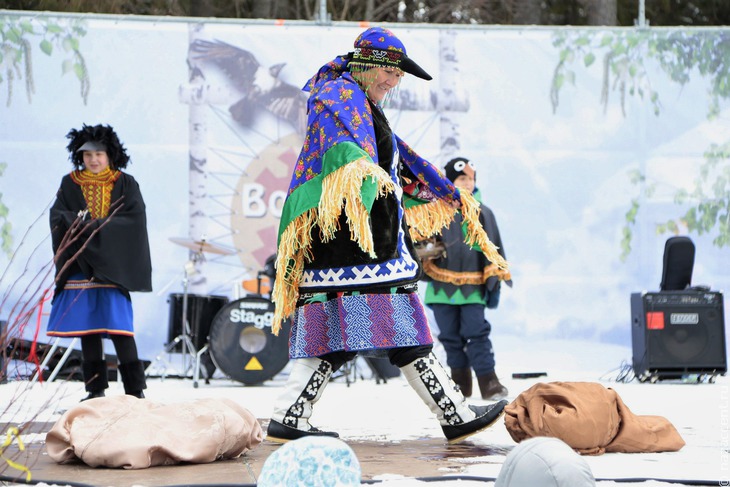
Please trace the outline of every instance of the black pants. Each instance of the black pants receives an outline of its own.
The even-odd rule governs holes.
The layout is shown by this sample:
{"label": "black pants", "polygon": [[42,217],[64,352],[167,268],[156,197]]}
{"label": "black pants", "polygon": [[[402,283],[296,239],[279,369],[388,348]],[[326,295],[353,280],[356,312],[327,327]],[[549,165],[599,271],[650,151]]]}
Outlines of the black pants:
{"label": "black pants", "polygon": [[[112,335],[109,336],[113,343],[120,364],[129,364],[138,361],[138,353],[134,337],[123,335]],[[104,360],[104,353],[101,333],[81,337],[81,344],[83,360],[88,363]]]}
{"label": "black pants", "polygon": [[[428,356],[432,350],[432,345],[422,345],[418,346],[394,348],[387,350],[389,361],[395,366],[400,368],[420,358]],[[357,356],[358,352],[336,351],[318,357],[322,360],[329,362],[333,366],[333,371],[337,371],[343,365]]]}

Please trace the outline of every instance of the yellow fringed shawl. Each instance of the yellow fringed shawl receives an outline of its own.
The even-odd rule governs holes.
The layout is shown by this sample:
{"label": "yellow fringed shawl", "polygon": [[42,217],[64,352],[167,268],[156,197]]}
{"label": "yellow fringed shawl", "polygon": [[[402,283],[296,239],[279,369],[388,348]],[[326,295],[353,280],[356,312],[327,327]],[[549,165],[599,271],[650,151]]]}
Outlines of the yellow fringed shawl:
{"label": "yellow fringed shawl", "polygon": [[328,241],[333,237],[339,217],[344,209],[350,231],[350,238],[357,243],[362,250],[375,259],[373,238],[368,210],[362,199],[361,188],[364,183],[373,182],[377,185],[377,198],[395,191],[395,185],[388,175],[380,166],[362,158],[345,165],[325,176],[322,181],[322,191],[318,207],[310,209],[293,219],[281,235],[279,243],[276,264],[277,269],[285,268],[285,273],[278,272],[272,293],[272,301],[276,304],[272,330],[273,335],[278,335],[282,321],[293,314],[299,294],[299,284],[302,278],[305,261],[310,262],[311,229],[318,225],[322,234],[322,241]]}

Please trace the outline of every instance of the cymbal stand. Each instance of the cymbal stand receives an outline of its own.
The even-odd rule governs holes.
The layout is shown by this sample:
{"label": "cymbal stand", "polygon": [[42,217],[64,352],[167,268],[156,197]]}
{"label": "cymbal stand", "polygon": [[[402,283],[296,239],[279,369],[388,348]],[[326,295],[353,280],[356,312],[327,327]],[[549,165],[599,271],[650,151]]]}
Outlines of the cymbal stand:
{"label": "cymbal stand", "polygon": [[[205,350],[198,351],[195,346],[192,340],[192,333],[189,322],[187,313],[188,307],[188,292],[189,276],[194,274],[197,263],[204,260],[203,250],[198,250],[184,266],[182,307],[181,326],[181,333],[166,345],[163,351],[158,354],[155,359],[146,369],[146,375],[149,375],[155,365],[161,362],[165,363],[164,371],[169,364],[163,357],[169,354],[181,343],[181,348],[183,370],[181,375],[187,377],[191,367],[194,366],[193,377],[195,382],[193,386],[197,387],[197,380],[199,375],[200,357]],[[163,372],[162,377],[164,378],[166,374]],[[187,359],[191,360],[190,365]]]}

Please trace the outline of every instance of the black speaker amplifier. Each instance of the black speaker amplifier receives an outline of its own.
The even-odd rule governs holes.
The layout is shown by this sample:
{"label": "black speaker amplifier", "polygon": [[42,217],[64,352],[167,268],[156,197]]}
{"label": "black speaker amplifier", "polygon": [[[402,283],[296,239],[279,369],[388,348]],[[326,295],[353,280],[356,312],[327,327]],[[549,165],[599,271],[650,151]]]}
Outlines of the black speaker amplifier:
{"label": "black speaker amplifier", "polygon": [[712,377],[727,372],[727,362],[723,299],[722,292],[685,290],[636,293],[631,294],[632,338],[633,366],[635,374],[641,381],[668,378],[680,378],[689,374],[707,375]]}

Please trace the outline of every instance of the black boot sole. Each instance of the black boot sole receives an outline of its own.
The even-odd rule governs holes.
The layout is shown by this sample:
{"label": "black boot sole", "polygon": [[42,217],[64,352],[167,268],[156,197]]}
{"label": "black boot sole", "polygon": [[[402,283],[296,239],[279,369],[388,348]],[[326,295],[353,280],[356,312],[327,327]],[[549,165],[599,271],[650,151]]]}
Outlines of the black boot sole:
{"label": "black boot sole", "polygon": [[105,397],[105,392],[103,391],[98,391],[93,392],[89,392],[89,393],[85,398],[81,399],[80,403],[81,402],[82,402],[92,399]]}
{"label": "black boot sole", "polygon": [[267,434],[266,439],[274,443],[283,444],[303,437],[312,436],[332,437],[339,438],[339,434],[335,432],[324,431],[314,428],[308,431],[301,430],[287,426],[275,420],[270,420],[267,430]]}
{"label": "black boot sole", "polygon": [[505,399],[494,404],[486,406],[470,406],[471,410],[483,412],[482,414],[470,422],[458,425],[454,425],[442,426],[442,429],[447,439],[449,444],[455,444],[463,441],[469,437],[486,429],[495,424],[504,413],[504,408],[508,403]]}

